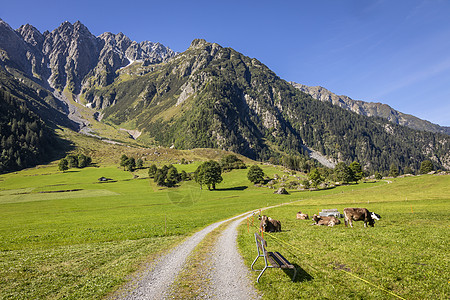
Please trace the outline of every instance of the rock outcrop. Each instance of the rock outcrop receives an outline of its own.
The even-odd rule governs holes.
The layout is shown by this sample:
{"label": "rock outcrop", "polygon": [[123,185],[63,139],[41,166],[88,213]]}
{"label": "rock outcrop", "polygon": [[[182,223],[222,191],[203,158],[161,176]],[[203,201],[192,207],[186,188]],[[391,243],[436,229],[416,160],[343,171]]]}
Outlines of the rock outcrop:
{"label": "rock outcrop", "polygon": [[47,85],[59,91],[66,90],[74,94],[78,94],[93,85],[104,86],[111,84],[116,76],[116,71],[136,61],[142,61],[147,65],[161,63],[178,54],[162,44],[145,41],[139,43],[131,40],[122,33],[114,34],[108,32],[96,37],[79,20],[73,24],[66,21],[53,31],[41,33],[34,27],[28,24],[22,26],[14,31],[8,24],[0,19],[0,64],[8,65],[21,71],[44,86]]}

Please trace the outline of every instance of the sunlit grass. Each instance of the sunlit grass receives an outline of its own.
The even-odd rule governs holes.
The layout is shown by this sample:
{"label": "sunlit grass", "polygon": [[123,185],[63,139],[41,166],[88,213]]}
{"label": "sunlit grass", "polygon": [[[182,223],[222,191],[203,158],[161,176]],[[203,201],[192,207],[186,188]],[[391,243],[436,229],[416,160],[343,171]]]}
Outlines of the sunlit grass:
{"label": "sunlit grass", "polygon": [[[264,298],[296,299],[325,298],[354,299],[394,299],[393,293],[407,299],[448,299],[449,293],[448,277],[449,273],[448,247],[450,240],[448,233],[450,201],[450,176],[421,176],[395,180],[390,184],[376,184],[371,188],[359,189],[349,186],[341,193],[303,201],[264,211],[268,215],[282,222],[283,232],[265,236],[272,251],[279,251],[300,268],[300,274],[296,282],[292,283],[287,275],[279,270],[268,270],[257,286],[264,294]],[[301,211],[311,215],[325,208],[336,208],[342,213],[344,207],[365,207],[380,214],[383,218],[372,228],[364,228],[362,222],[354,222],[354,229],[340,225],[329,227],[310,226],[312,220],[296,220],[296,212]],[[248,234],[246,223],[240,227],[239,245],[249,266],[256,255],[256,248],[253,236],[254,228]],[[366,280],[378,287],[373,286],[360,279]],[[362,279],[354,278],[350,273]]]}
{"label": "sunlit grass", "polygon": [[[199,185],[192,181],[182,183],[178,188],[167,188],[156,186],[152,179],[147,178],[147,169],[138,170],[132,174],[117,166],[79,169],[71,169],[65,173],[58,171],[55,165],[0,175],[0,295],[12,298],[58,298],[67,297],[75,299],[98,298],[117,288],[134,271],[144,262],[160,251],[164,251],[194,232],[213,222],[233,216],[242,212],[260,207],[261,203],[279,204],[284,197],[272,195],[273,190],[250,187],[244,169],[223,174],[224,180],[218,187],[217,191],[200,190]],[[176,165],[179,171],[194,172],[199,162],[185,165]],[[107,177],[112,181],[101,183],[97,180],[101,177]],[[267,167],[269,173],[274,167]]]}
{"label": "sunlit grass", "polygon": [[[159,253],[164,252],[187,236],[211,223],[248,211],[282,203],[287,203],[281,207],[269,210],[266,214],[282,220],[283,231],[275,236],[292,244],[301,251],[281,248],[277,242],[268,238],[270,248],[279,250],[311,276],[311,280],[300,281],[292,284],[283,272],[267,272],[259,286],[268,297],[281,293],[287,298],[308,298],[318,294],[328,299],[336,293],[344,298],[387,297],[386,293],[350,278],[340,268],[346,269],[383,287],[409,298],[427,298],[431,295],[448,296],[447,279],[448,259],[446,252],[448,223],[449,176],[425,176],[393,180],[391,185],[384,181],[346,186],[316,191],[290,190],[290,195],[275,195],[272,189],[252,186],[246,178],[247,170],[236,170],[223,174],[224,181],[217,185],[217,191],[201,190],[195,182],[188,181],[175,188],[158,187],[147,175],[146,168],[130,173],[115,165],[74,169],[62,173],[53,165],[0,175],[0,295],[5,298],[54,298],[91,299],[102,297],[120,286],[133,271]],[[345,206],[363,206],[380,213],[383,218],[374,228],[364,229],[359,221],[354,229],[347,229],[340,225],[334,228],[309,226],[312,221],[297,221],[294,216],[298,210],[312,214],[324,208],[337,208],[341,211]],[[254,242],[245,225],[241,228],[240,244],[248,263],[255,256]],[[197,160],[189,165],[174,164],[179,171],[193,172],[201,162]],[[270,166],[261,166],[267,175],[287,175],[281,168]],[[223,152],[199,150],[188,156],[207,154],[213,157]],[[97,178],[103,177],[111,178],[110,182],[100,183]],[[171,161],[155,161],[159,167]]]}

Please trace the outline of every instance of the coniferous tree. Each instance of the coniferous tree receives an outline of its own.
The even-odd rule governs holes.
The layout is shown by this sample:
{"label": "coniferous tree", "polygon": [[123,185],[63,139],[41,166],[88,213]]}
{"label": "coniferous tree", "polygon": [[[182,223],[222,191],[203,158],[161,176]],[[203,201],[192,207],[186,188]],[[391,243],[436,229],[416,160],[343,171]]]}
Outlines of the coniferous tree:
{"label": "coniferous tree", "polygon": [[172,166],[168,169],[166,179],[165,185],[169,187],[172,187],[176,185],[180,180],[180,176],[176,168]]}
{"label": "coniferous tree", "polygon": [[357,182],[363,178],[363,173],[361,165],[358,162],[354,161],[349,166],[350,170],[351,169],[353,177],[353,181]]}
{"label": "coniferous tree", "polygon": [[343,183],[348,183],[352,181],[353,181],[353,175],[352,170],[343,162],[341,162],[337,164],[334,170],[335,175],[337,180]]}
{"label": "coniferous tree", "polygon": [[185,181],[190,180],[190,177],[189,176],[185,170],[182,170],[180,174],[181,181]]}
{"label": "coniferous tree", "polygon": [[394,164],[391,164],[389,171],[389,176],[394,177],[394,178],[398,176],[399,174],[398,166]]}
{"label": "coniferous tree", "polygon": [[428,174],[428,173],[433,171],[434,169],[433,163],[429,160],[424,160],[421,164],[420,169],[420,173],[423,174]]}
{"label": "coniferous tree", "polygon": [[167,172],[165,170],[161,169],[157,169],[156,173],[155,171],[154,181],[157,185],[161,186],[165,186],[166,182],[166,180]]}

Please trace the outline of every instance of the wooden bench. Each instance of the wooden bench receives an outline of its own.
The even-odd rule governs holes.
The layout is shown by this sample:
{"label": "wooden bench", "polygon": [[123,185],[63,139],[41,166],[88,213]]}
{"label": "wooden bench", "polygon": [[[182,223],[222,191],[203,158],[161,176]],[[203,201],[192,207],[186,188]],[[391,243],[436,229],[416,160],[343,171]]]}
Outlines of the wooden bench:
{"label": "wooden bench", "polygon": [[[257,279],[258,284],[260,278],[263,274],[267,268],[294,269],[294,274],[292,278],[292,282],[295,279],[297,271],[294,265],[293,265],[285,258],[278,252],[267,252],[266,248],[268,243],[257,233],[255,233],[255,239],[257,247],[258,255],[253,262],[251,266],[252,271],[261,271]],[[262,270],[257,270],[253,268],[254,264],[255,264],[259,257],[264,257],[264,261],[265,265]]]}

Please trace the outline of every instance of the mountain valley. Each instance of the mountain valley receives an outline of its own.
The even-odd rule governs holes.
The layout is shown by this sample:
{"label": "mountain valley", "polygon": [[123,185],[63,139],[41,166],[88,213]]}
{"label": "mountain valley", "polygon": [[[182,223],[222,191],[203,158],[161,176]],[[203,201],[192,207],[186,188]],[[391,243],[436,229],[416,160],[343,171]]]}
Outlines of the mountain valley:
{"label": "mountain valley", "polygon": [[248,57],[232,49],[198,39],[184,52],[178,53],[158,43],[132,41],[123,34],[104,33],[95,38],[81,22],[73,23],[65,22],[51,32],[41,33],[31,25],[25,25],[14,31],[5,21],[0,21],[0,89],[24,102],[29,110],[37,114],[51,127],[63,126],[88,134],[121,142],[131,142],[149,146],[158,145],[180,149],[216,148],[235,152],[256,160],[281,163],[285,157],[323,157],[332,166],[341,161],[348,163],[357,160],[370,172],[388,170],[393,163],[402,169],[408,167],[417,171],[422,160],[431,159],[438,168],[450,169],[450,137],[446,128],[395,111],[384,105],[365,104],[346,97],[339,97],[322,88],[313,88],[284,81],[257,59]]}

